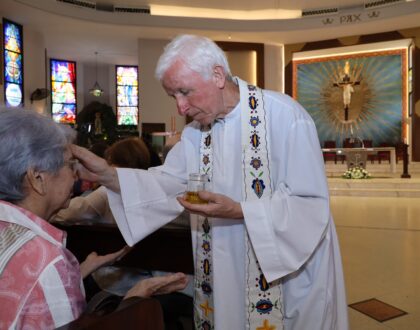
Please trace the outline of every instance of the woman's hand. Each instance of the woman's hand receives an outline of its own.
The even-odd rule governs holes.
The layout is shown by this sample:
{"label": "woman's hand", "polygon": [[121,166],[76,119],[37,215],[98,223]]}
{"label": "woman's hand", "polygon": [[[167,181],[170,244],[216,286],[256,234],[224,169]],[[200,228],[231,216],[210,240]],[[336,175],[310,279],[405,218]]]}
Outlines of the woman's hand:
{"label": "woman's hand", "polygon": [[117,174],[116,169],[108,164],[104,159],[97,156],[88,150],[82,147],[75,145],[70,145],[71,151],[74,157],[79,160],[80,164],[78,164],[77,171],[79,178],[101,184],[115,192],[120,192],[120,187]]}
{"label": "woman's hand", "polygon": [[208,217],[226,218],[237,219],[243,219],[243,214],[242,209],[240,203],[236,202],[230,198],[224,195],[210,192],[206,191],[200,191],[199,194],[200,199],[207,201],[209,203],[203,204],[194,204],[189,202],[183,197],[177,197],[178,202],[187,210],[192,213],[197,214]]}
{"label": "woman's hand", "polygon": [[125,299],[136,296],[137,297],[149,297],[153,295],[157,295],[170,293],[176,291],[183,290],[187,286],[188,282],[188,278],[185,274],[181,273],[177,273],[173,274],[154,277],[141,280],[133,287],[129,290],[124,298]]}
{"label": "woman's hand", "polygon": [[110,265],[119,260],[124,256],[130,251],[131,251],[132,247],[126,246],[120,250],[116,252],[104,255],[103,256],[99,255],[95,252],[90,253],[85,260],[80,264],[80,268],[83,279],[100,267]]}

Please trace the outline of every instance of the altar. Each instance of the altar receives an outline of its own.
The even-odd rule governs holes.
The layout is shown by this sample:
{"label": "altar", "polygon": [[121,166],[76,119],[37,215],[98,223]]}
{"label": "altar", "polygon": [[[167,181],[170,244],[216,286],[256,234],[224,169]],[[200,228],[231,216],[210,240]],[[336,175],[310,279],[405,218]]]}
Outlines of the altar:
{"label": "altar", "polygon": [[368,154],[376,154],[381,151],[390,151],[390,170],[392,173],[396,173],[396,154],[395,147],[374,147],[372,148],[323,148],[322,151],[325,152],[334,152],[338,155],[345,155],[348,168],[356,166],[360,166],[361,167],[366,168],[366,162]]}

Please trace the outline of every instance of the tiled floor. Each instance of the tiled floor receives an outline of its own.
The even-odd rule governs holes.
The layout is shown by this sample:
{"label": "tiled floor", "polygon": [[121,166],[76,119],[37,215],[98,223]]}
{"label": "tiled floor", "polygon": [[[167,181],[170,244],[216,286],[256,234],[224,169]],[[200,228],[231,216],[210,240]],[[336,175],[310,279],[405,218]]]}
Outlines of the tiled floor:
{"label": "tiled floor", "polygon": [[348,304],[354,303],[372,298],[376,298],[407,312],[409,314],[381,323],[349,307],[350,326],[352,330],[396,329],[401,330],[420,329],[420,199],[413,198],[331,196],[331,203],[332,212],[334,217],[340,242],[346,283]]}

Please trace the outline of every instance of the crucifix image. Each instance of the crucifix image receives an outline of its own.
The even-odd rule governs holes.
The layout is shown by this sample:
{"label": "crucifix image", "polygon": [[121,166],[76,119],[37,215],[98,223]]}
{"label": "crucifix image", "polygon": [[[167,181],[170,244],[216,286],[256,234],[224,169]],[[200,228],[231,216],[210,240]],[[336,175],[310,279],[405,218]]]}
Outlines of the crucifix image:
{"label": "crucifix image", "polygon": [[361,81],[352,81],[351,77],[350,76],[350,66],[349,61],[346,61],[343,71],[344,73],[341,78],[339,82],[332,84],[336,87],[340,87],[343,89],[343,93],[344,115],[344,121],[348,121],[350,106],[352,93],[356,92],[355,91],[353,87],[355,85],[359,85]]}

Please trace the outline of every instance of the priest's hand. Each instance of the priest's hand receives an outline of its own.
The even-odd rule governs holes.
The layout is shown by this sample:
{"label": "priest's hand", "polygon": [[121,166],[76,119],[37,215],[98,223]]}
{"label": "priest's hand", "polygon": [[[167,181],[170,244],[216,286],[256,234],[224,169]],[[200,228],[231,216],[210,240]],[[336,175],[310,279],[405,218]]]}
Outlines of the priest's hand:
{"label": "priest's hand", "polygon": [[79,163],[77,166],[77,173],[79,178],[101,184],[115,192],[120,192],[120,187],[117,174],[116,169],[108,164],[103,158],[97,156],[88,150],[82,147],[75,145],[71,145],[71,151],[74,157],[74,158],[78,159]]}
{"label": "priest's hand", "polygon": [[224,195],[210,192],[206,191],[199,191],[199,198],[207,203],[198,204],[189,202],[185,197],[178,197],[177,199],[180,204],[187,210],[192,213],[208,217],[226,218],[237,219],[243,219],[243,214],[242,209],[240,203],[236,202],[230,198]]}

